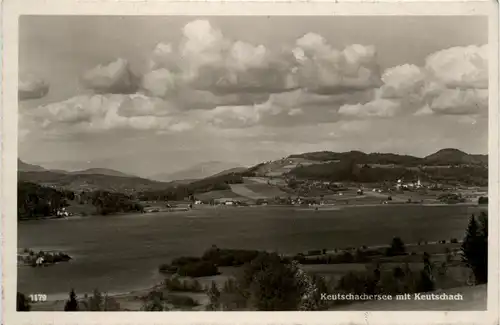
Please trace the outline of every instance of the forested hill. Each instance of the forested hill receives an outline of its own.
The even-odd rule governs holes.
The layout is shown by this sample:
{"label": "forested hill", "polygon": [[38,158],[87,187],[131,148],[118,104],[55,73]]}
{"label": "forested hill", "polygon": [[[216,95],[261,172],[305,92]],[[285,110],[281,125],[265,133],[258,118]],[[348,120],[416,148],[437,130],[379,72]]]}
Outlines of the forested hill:
{"label": "forested hill", "polygon": [[301,158],[319,162],[352,160],[359,164],[378,164],[382,165],[393,164],[407,167],[423,165],[424,166],[433,166],[440,165],[444,166],[451,165],[469,165],[486,166],[488,162],[488,155],[478,155],[468,154],[457,149],[446,148],[438,151],[425,157],[418,157],[407,155],[402,155],[391,153],[366,153],[359,151],[340,152],[324,151],[306,153],[290,155],[288,158]]}

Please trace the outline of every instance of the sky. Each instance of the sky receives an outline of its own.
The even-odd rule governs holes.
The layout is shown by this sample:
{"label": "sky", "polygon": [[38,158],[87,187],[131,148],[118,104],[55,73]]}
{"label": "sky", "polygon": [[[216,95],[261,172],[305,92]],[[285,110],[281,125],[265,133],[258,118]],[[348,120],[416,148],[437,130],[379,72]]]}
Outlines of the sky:
{"label": "sky", "polygon": [[487,17],[404,17],[390,16],[294,17],[98,16],[22,16],[20,20],[19,59],[19,157],[27,162],[40,164],[45,167],[75,170],[94,167],[111,168],[145,177],[184,169],[208,161],[221,161],[247,166],[296,153],[325,150],[342,151],[388,152],[424,156],[443,148],[453,147],[471,153],[487,153],[488,121]]}

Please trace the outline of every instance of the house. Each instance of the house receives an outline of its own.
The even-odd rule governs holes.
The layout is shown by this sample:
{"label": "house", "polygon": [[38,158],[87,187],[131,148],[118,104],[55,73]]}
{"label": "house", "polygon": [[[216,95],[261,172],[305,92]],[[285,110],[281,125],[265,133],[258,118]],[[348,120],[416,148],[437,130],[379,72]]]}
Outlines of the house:
{"label": "house", "polygon": [[229,205],[234,205],[234,200],[231,198],[220,198],[215,200],[214,200],[216,204]]}

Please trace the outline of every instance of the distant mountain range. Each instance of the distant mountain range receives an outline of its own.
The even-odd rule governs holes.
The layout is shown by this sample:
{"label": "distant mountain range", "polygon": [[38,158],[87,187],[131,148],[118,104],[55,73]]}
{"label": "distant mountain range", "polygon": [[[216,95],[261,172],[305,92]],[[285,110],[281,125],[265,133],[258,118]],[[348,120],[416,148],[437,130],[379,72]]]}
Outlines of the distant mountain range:
{"label": "distant mountain range", "polygon": [[83,170],[77,171],[69,171],[57,169],[49,170],[43,167],[37,165],[29,164],[24,162],[20,159],[18,159],[18,171],[25,172],[39,172],[44,171],[63,174],[84,175],[89,175],[93,174],[102,175],[122,177],[137,177],[133,175],[126,174],[122,172],[111,169],[105,168],[91,168]]}
{"label": "distant mountain range", "polygon": [[[265,162],[249,168],[236,166],[235,164],[213,161],[196,165],[177,172],[154,175],[148,179],[105,168],[92,168],[80,171],[49,170],[42,167],[18,160],[18,177],[20,181],[27,181],[49,186],[63,187],[73,190],[106,190],[127,193],[152,190],[160,190],[211,178],[232,174],[243,176],[268,176],[279,177],[287,174],[308,178],[326,178],[333,179],[337,177],[338,162],[370,165],[374,167],[369,175],[371,180],[375,180],[395,176],[383,166],[393,165],[398,167],[392,169],[392,173],[416,173],[414,168],[429,166],[461,166],[467,168],[467,171],[449,171],[453,174],[445,176],[451,179],[464,179],[468,178],[487,183],[488,170],[488,156],[468,154],[460,150],[447,148],[422,158],[413,156],[388,153],[365,153],[358,151],[353,151],[337,153],[329,151],[313,152],[291,155],[286,158]],[[426,171],[424,176],[436,178],[444,172],[436,172]],[[345,171],[341,170],[342,175],[346,175]],[[440,173],[437,177],[433,173]]]}
{"label": "distant mountain range", "polygon": [[218,176],[230,173],[242,172],[242,171],[246,170],[246,167],[242,167],[237,165],[238,164],[216,161],[211,161],[209,162],[201,163],[185,169],[176,172],[170,173],[162,173],[156,174],[148,178],[159,181],[175,181],[192,180],[201,179],[217,175]]}

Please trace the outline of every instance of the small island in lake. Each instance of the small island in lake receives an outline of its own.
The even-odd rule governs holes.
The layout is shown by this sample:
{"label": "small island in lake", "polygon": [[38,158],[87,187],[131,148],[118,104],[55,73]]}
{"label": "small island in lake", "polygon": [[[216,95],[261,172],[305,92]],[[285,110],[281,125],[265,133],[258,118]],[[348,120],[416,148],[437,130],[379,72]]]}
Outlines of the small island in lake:
{"label": "small island in lake", "polygon": [[63,252],[57,251],[42,251],[36,252],[30,249],[24,249],[20,252],[18,252],[18,265],[25,265],[35,267],[40,267],[52,265],[61,262],[67,262],[73,258],[67,254]]}

